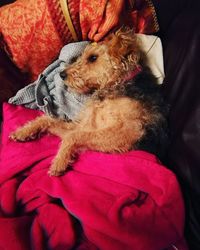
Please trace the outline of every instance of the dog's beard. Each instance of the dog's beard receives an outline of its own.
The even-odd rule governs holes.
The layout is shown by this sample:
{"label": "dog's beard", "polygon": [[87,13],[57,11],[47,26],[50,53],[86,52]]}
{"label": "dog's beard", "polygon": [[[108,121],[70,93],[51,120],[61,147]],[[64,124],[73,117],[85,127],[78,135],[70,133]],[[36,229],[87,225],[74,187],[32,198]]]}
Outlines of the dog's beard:
{"label": "dog's beard", "polygon": [[85,83],[82,78],[79,78],[77,77],[73,79],[74,80],[69,79],[66,81],[66,85],[67,85],[69,91],[74,92],[81,94],[87,93],[89,90],[87,86],[86,84],[85,86]]}
{"label": "dog's beard", "polygon": [[90,70],[86,68],[85,67],[85,71],[80,69],[80,67],[78,71],[77,67],[72,70],[72,67],[71,69],[67,71],[67,78],[65,82],[65,83],[68,87],[70,91],[79,93],[80,94],[85,94],[92,93],[96,90],[99,90],[112,87],[114,85],[123,84],[124,80],[124,79],[127,75],[129,76],[132,71],[132,67],[131,69],[127,68],[124,68],[122,64],[119,63],[117,64],[112,63],[112,67],[106,67],[101,65],[100,70],[98,67],[94,67]]}

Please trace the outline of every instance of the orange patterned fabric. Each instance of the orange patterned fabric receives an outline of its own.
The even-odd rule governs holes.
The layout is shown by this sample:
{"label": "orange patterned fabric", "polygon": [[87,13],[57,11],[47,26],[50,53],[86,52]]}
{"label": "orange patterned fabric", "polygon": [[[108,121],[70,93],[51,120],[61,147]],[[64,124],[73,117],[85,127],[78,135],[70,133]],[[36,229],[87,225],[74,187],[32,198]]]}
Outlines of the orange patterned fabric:
{"label": "orange patterned fabric", "polygon": [[150,34],[155,33],[159,31],[159,27],[157,19],[155,10],[153,4],[150,0],[132,0],[128,1],[130,3],[126,10],[124,14],[124,24],[125,22],[135,28],[135,32],[137,33]]}
{"label": "orange patterned fabric", "polygon": [[136,32],[141,33],[151,34],[157,32],[159,28],[154,8],[152,2],[149,0],[98,0],[94,1],[88,0],[80,0],[80,22],[82,33],[83,39],[87,39],[89,36],[89,39],[97,41],[101,39],[107,33],[118,25],[128,25],[134,28]]}
{"label": "orange patterned fabric", "polygon": [[[48,4],[49,12],[51,16],[51,21],[53,22],[55,29],[58,33],[63,42],[63,44],[66,44],[74,40],[73,39],[73,38],[68,27],[60,5],[60,1],[58,0],[46,0],[47,4]],[[62,1],[66,1],[70,14],[70,18],[73,24],[78,40],[82,40],[81,30],[79,18],[79,4],[80,0],[64,0]],[[41,0],[39,1],[43,1],[45,0]]]}
{"label": "orange patterned fabric", "polygon": [[97,1],[85,0],[80,0],[80,20],[83,39],[87,39],[88,36],[90,38],[89,39],[97,41],[101,38],[112,28],[116,26],[119,22],[120,13],[121,13],[123,7],[124,1],[122,0],[101,0]]}
{"label": "orange patterned fabric", "polygon": [[[54,60],[65,43],[74,41],[73,40],[68,29],[61,11],[58,0],[19,0],[11,4],[0,8],[0,32],[4,39],[0,38],[2,44],[9,54],[13,61],[22,71],[29,72],[32,80],[36,78],[41,71]],[[74,23],[79,23],[79,12],[77,7],[76,9],[76,0],[69,6],[73,7],[73,18]],[[77,27],[77,31],[80,35],[80,28]]]}
{"label": "orange patterned fabric", "polygon": [[[73,37],[67,24],[66,17],[60,4],[61,0],[18,0],[11,4],[0,8],[0,44],[5,49],[19,69],[30,74],[31,80],[37,79],[39,73],[57,57],[60,50],[65,44],[74,41]],[[128,25],[135,28],[136,32],[149,34],[158,31],[158,26],[154,8],[150,0],[63,0],[61,1],[66,1],[66,5],[69,11],[69,18],[73,25],[74,30],[77,36],[78,40],[89,39],[97,41],[104,37],[111,29],[122,24]]]}

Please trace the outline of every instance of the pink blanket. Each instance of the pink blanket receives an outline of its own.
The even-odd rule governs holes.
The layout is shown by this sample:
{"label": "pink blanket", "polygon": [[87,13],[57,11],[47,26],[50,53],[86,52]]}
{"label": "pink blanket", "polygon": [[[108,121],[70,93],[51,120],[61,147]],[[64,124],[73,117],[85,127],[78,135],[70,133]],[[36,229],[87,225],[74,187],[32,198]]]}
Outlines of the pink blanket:
{"label": "pink blanket", "polygon": [[184,216],[183,202],[179,186],[173,173],[161,165],[155,156],[143,151],[134,151],[124,154],[106,154],[88,151],[81,154],[78,160],[71,169],[62,177],[48,177],[47,171],[51,162],[57,151],[60,139],[51,135],[46,135],[34,141],[22,143],[10,141],[8,137],[9,133],[27,121],[35,118],[40,112],[26,109],[22,107],[4,104],[4,121],[2,131],[2,136],[0,170],[0,249],[12,250],[47,249],[66,250],[70,249],[89,250],[97,249],[104,250],[152,250],[175,249],[183,250],[187,249],[183,238]]}

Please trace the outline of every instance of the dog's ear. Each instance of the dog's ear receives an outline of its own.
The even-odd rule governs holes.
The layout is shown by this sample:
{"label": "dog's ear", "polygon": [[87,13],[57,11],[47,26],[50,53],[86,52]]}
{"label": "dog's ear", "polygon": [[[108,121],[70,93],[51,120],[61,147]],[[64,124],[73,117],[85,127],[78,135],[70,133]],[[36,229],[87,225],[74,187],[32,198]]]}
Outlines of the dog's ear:
{"label": "dog's ear", "polygon": [[123,27],[112,33],[105,39],[105,43],[107,43],[109,48],[109,54],[118,59],[123,60],[129,61],[130,63],[137,64],[140,58],[140,52],[136,37],[136,36],[133,30],[127,27]]}

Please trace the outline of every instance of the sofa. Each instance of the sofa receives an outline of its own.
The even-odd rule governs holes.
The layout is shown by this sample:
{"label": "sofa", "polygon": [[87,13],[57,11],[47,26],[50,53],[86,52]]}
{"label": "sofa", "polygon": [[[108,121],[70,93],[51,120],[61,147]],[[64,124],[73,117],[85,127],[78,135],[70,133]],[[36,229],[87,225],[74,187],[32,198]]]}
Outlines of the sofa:
{"label": "sofa", "polygon": [[[162,87],[163,92],[170,106],[170,112],[169,119],[171,138],[169,147],[165,163],[176,175],[180,183],[184,199],[186,215],[185,226],[185,234],[190,250],[196,250],[200,249],[200,156],[199,152],[200,144],[200,128],[199,124],[200,116],[200,86],[198,81],[200,74],[200,46],[199,42],[200,32],[200,4],[198,0],[177,0],[173,1],[163,0],[153,0],[152,2],[156,12],[158,22],[160,29],[156,34],[161,38],[163,49],[165,72],[165,78]],[[20,71],[2,48],[0,51],[0,80],[1,84],[0,97],[1,109],[3,104],[21,88],[31,81],[30,77],[27,73]],[[15,1],[6,1],[2,0],[1,5],[10,3]]]}
{"label": "sofa", "polygon": [[165,70],[166,76],[164,81],[163,90],[171,106],[170,119],[171,143],[169,149],[167,160],[170,167],[177,175],[181,184],[185,199],[186,213],[186,221],[185,234],[191,249],[200,249],[200,215],[199,211],[200,197],[200,190],[199,181],[200,175],[199,166],[200,160],[198,150],[200,141],[199,132],[200,102],[199,95],[199,83],[198,85],[200,60],[199,57],[200,48],[198,42],[200,21],[199,14],[200,5],[198,1],[154,1],[156,7],[161,29],[160,34],[163,44]]}

